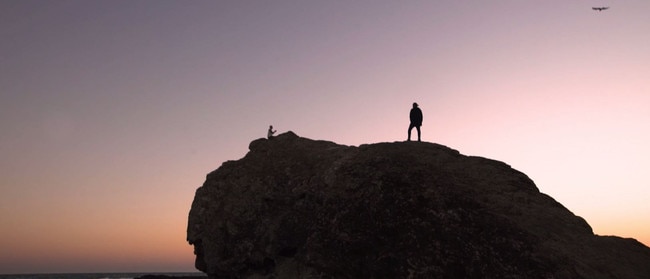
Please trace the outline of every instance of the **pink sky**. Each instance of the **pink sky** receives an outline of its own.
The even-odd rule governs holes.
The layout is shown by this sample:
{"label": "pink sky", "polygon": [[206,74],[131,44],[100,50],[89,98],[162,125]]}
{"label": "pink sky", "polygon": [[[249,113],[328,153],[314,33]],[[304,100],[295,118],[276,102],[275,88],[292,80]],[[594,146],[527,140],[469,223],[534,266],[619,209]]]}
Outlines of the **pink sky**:
{"label": "pink sky", "polygon": [[[0,230],[0,273],[127,271],[194,271],[192,248],[184,241],[187,217],[195,189],[201,185],[207,173],[219,167],[222,162],[243,157],[250,141],[264,136],[270,123],[281,132],[290,130],[305,137],[352,145],[405,140],[411,102],[418,102],[424,113],[423,140],[450,146],[464,154],[498,159],[529,175],[541,190],[590,223],[596,234],[632,237],[650,246],[650,171],[650,37],[649,0],[594,1],[522,0],[472,1],[43,1],[7,0],[0,2]],[[609,10],[597,13],[591,6],[611,6]]]}

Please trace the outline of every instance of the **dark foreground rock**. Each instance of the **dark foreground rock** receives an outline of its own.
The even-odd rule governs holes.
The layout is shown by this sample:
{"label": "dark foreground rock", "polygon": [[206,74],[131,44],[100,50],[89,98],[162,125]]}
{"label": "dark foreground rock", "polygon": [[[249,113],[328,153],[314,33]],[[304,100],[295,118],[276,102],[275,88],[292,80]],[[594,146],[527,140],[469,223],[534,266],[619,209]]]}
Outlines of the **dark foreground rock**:
{"label": "dark foreground rock", "polygon": [[596,236],[585,221],[539,190],[527,176],[504,163],[479,157],[465,156],[454,150],[437,144],[412,142],[380,143],[354,147],[303,138],[289,132],[270,140],[261,139],[251,142],[248,154],[240,160],[226,162],[218,169],[208,175],[204,185],[197,190],[189,216],[187,240],[194,246],[197,268],[214,278],[605,278],[650,278],[650,249],[636,240],[610,236]]}
{"label": "dark foreground rock", "polygon": [[204,276],[178,276],[160,275],[144,275],[133,279],[205,279],[208,277]]}

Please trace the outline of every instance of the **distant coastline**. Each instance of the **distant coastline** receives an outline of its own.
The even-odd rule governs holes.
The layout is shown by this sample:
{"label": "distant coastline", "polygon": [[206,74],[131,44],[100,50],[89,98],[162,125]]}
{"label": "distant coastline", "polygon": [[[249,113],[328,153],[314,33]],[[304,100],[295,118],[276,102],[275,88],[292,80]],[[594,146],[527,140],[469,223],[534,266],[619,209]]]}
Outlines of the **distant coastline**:
{"label": "distant coastline", "polygon": [[0,274],[0,279],[164,279],[168,278],[179,279],[190,279],[207,278],[206,274],[199,272],[173,272],[169,273],[147,272],[143,272],[141,273],[55,273],[47,274],[49,273],[35,274]]}

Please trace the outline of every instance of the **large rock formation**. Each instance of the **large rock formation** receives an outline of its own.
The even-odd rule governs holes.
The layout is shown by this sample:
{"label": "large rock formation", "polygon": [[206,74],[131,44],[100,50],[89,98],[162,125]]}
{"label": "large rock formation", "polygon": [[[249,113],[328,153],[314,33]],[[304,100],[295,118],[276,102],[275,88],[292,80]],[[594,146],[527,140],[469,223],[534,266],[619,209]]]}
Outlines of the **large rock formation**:
{"label": "large rock formation", "polygon": [[605,278],[650,278],[650,249],[633,239],[594,235],[589,225],[550,197],[541,193],[527,176],[504,163],[479,157],[465,156],[454,150],[437,144],[413,142],[379,143],[356,147],[302,138],[288,132],[269,140],[261,138],[250,143],[250,152],[241,160],[225,162],[220,168],[209,174],[203,186],[198,189],[189,216],[187,240],[195,247],[197,268],[214,278]]}

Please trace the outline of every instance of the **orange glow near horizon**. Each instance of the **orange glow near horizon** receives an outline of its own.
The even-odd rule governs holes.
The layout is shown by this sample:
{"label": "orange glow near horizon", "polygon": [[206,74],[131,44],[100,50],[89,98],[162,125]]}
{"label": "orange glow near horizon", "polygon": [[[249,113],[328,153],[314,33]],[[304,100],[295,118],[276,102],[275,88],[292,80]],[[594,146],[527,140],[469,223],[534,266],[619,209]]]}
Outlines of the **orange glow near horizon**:
{"label": "orange glow near horizon", "polygon": [[[0,244],[4,251],[0,255],[0,267],[10,270],[15,266],[21,266],[20,262],[36,263],[52,272],[76,272],[159,271],[193,271],[193,249],[185,240],[185,227],[178,226],[186,221],[189,204],[172,205],[168,208],[153,208],[147,212],[137,212],[157,202],[143,200],[136,203],[134,207],[120,210],[118,205],[112,213],[100,212],[91,213],[92,209],[71,206],[80,211],[74,212],[64,208],[57,212],[53,207],[33,214],[40,216],[31,219],[28,227],[20,220],[3,220],[7,226],[3,229]],[[83,271],[74,266],[87,266]]]}

